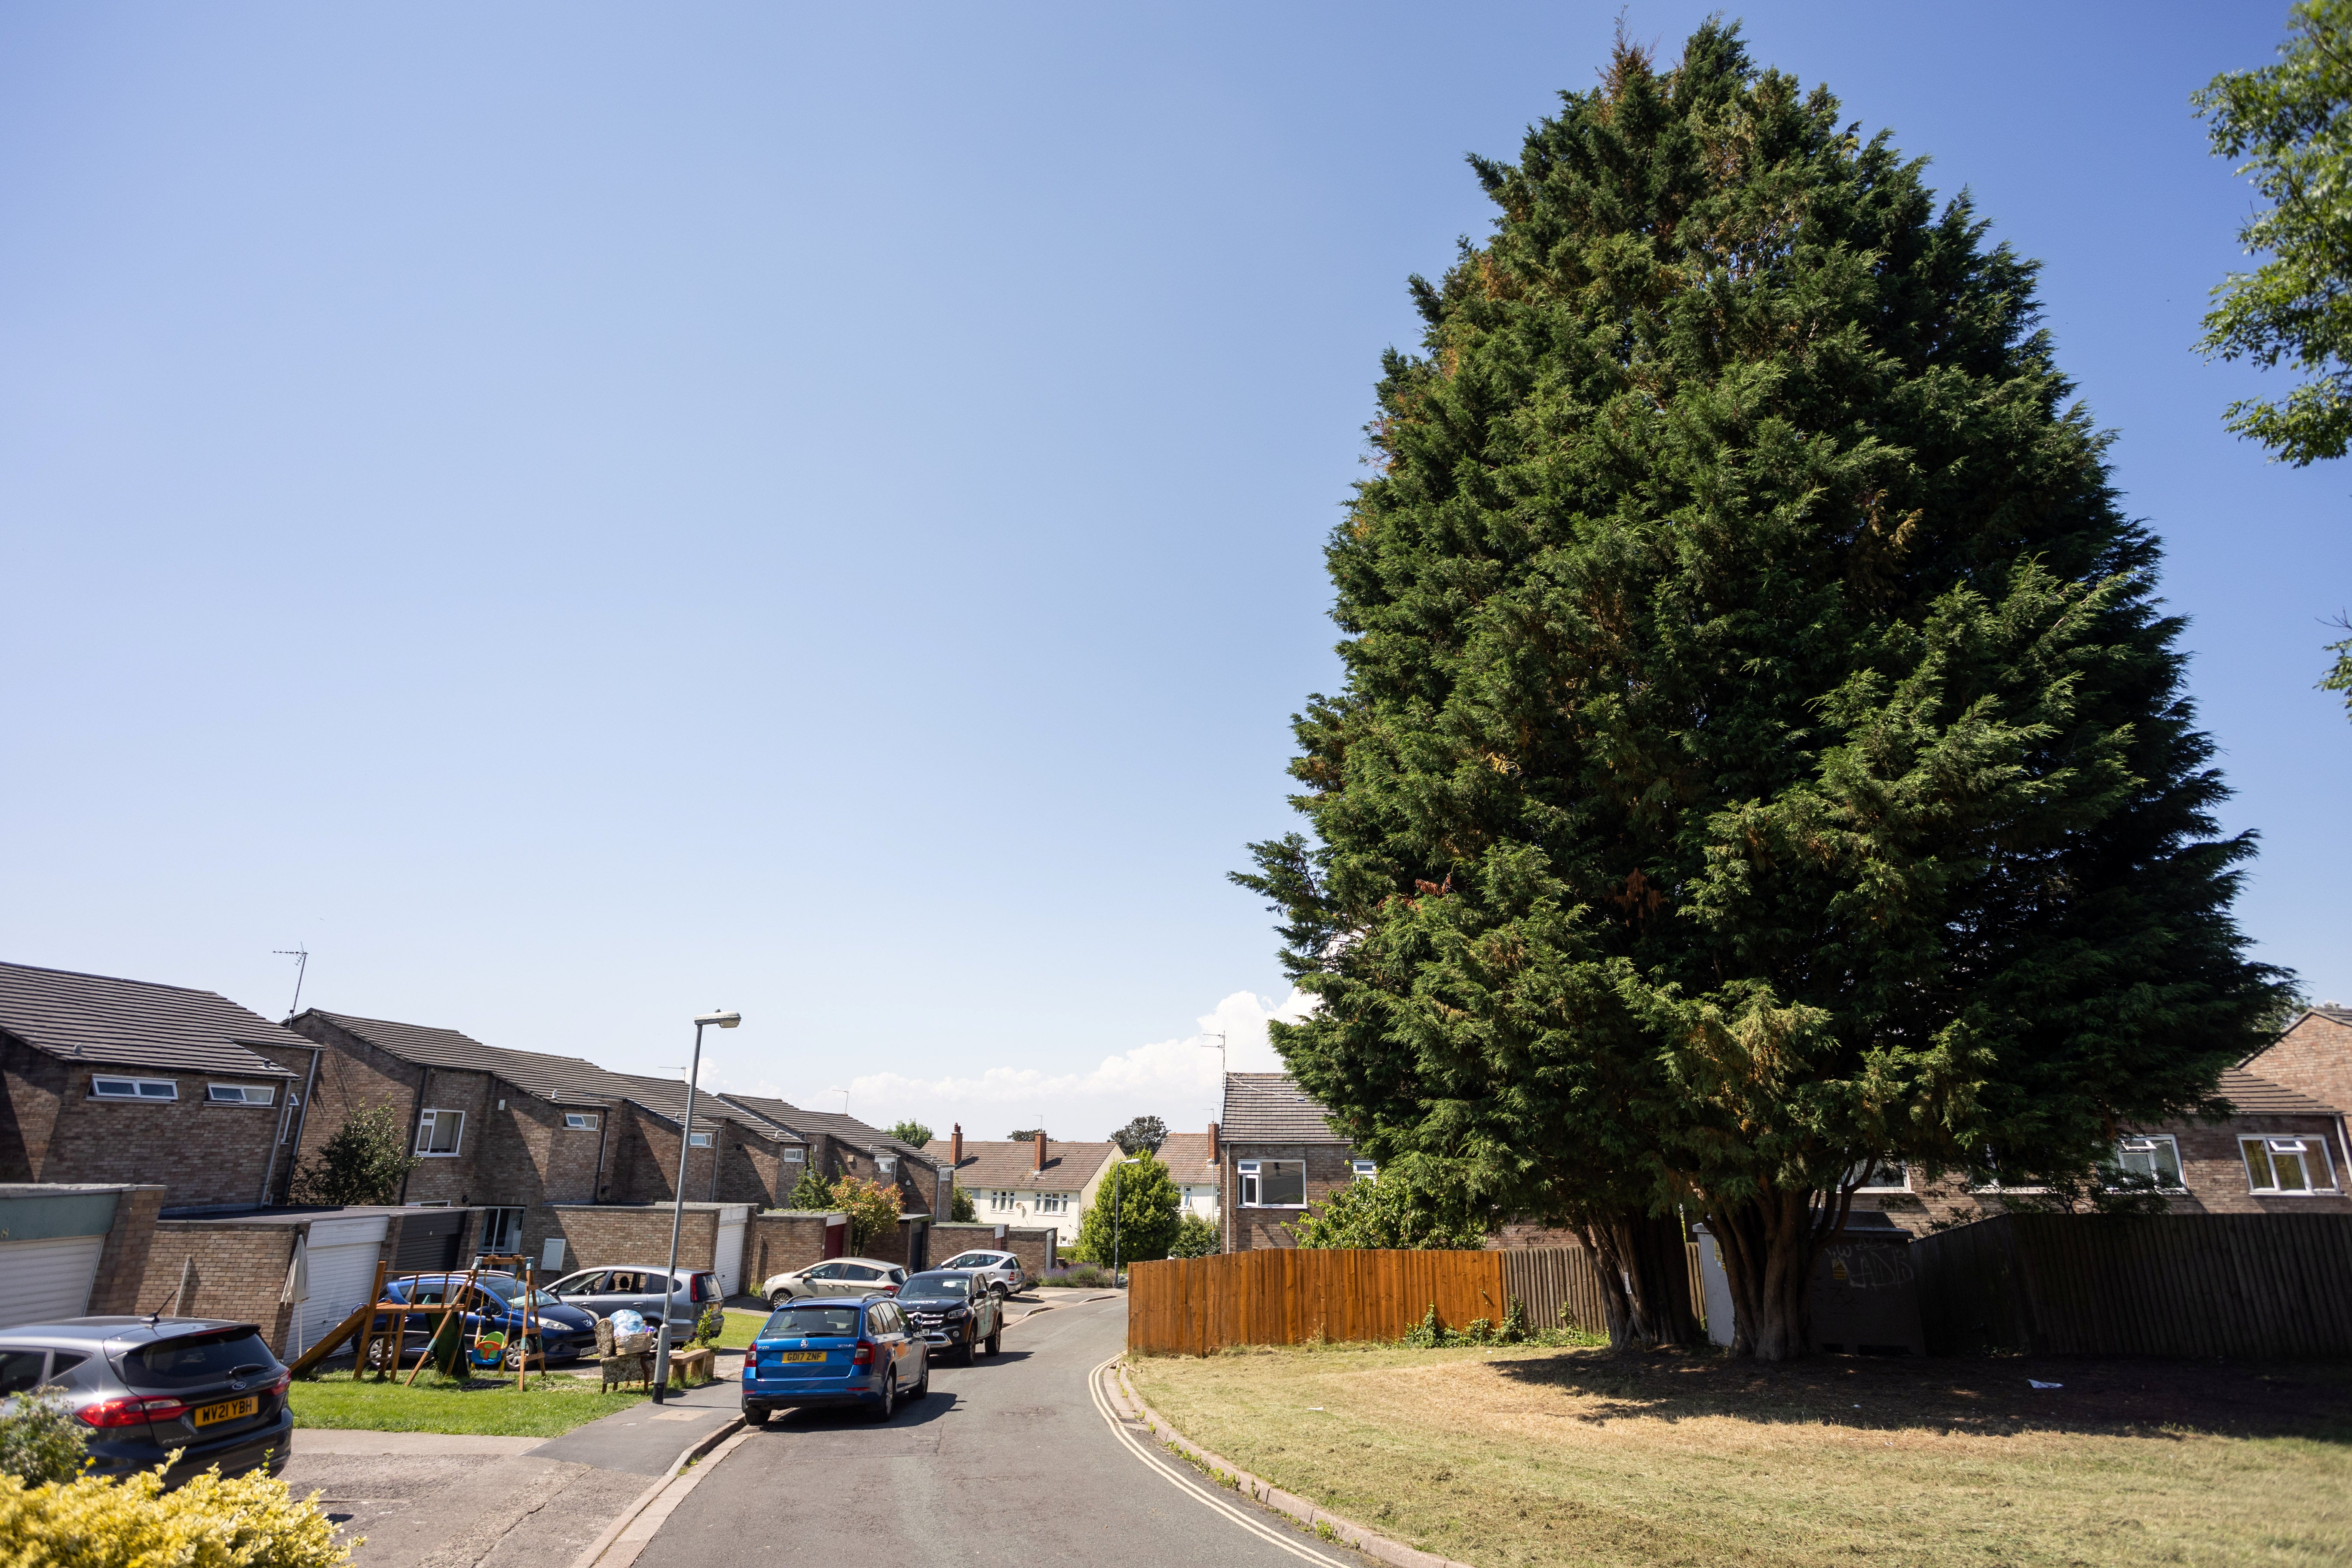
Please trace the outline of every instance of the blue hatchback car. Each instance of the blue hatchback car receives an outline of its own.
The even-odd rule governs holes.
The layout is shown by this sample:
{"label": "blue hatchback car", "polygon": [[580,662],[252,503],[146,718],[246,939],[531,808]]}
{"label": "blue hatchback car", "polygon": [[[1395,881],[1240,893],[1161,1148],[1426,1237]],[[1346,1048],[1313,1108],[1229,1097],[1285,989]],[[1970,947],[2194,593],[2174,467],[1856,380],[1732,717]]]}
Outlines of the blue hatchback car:
{"label": "blue hatchback car", "polygon": [[773,1410],[796,1406],[852,1405],[866,1407],[877,1421],[889,1420],[900,1397],[920,1398],[929,1393],[928,1345],[913,1330],[901,1308],[887,1297],[820,1297],[792,1300],[771,1314],[745,1358],[740,1382],[742,1412],[750,1425],[762,1425]]}
{"label": "blue hatchback car", "polygon": [[[565,1303],[542,1289],[532,1292],[529,1314],[533,1336],[548,1363],[567,1362],[593,1352],[595,1320],[592,1314]],[[404,1359],[413,1363],[438,1323],[452,1291],[461,1289],[468,1277],[461,1272],[401,1277],[386,1283],[386,1298],[411,1303],[425,1310],[403,1315],[401,1342]],[[510,1348],[524,1331],[525,1318],[522,1282],[508,1275],[483,1273],[474,1276],[475,1308],[495,1307],[491,1311],[469,1310],[463,1313],[463,1331],[469,1348],[481,1333],[503,1335]],[[380,1340],[373,1349],[373,1359],[380,1362],[390,1342]],[[510,1369],[519,1359],[509,1347],[503,1363]]]}

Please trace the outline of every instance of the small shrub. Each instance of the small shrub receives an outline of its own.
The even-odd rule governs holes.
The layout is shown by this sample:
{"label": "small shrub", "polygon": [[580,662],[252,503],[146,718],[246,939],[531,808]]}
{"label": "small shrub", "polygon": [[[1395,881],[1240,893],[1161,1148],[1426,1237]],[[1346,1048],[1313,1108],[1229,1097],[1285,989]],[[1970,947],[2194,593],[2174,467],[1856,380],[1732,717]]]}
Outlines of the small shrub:
{"label": "small shrub", "polygon": [[723,1303],[715,1301],[707,1304],[698,1317],[690,1342],[702,1345],[714,1344],[723,1333],[725,1327]]}
{"label": "small shrub", "polygon": [[1473,1320],[1460,1336],[1460,1342],[1475,1346],[1486,1346],[1496,1342],[1496,1326],[1493,1320],[1482,1317]]}
{"label": "small shrub", "polygon": [[1510,1297],[1499,1338],[1500,1343],[1517,1344],[1526,1342],[1530,1335],[1525,1304],[1515,1295]]}
{"label": "small shrub", "polygon": [[164,1491],[159,1468],[120,1479],[91,1477],[30,1487],[15,1475],[0,1475],[0,1538],[12,1568],[142,1568],[163,1563],[178,1568],[345,1568],[357,1540],[339,1543],[326,1516],[308,1501],[294,1501],[284,1482],[260,1472],[229,1480],[210,1470],[173,1491]]}
{"label": "small shrub", "polygon": [[68,1480],[79,1475],[87,1460],[86,1432],[61,1394],[39,1392],[0,1401],[0,1472],[19,1478],[26,1487]]}
{"label": "small shrub", "polygon": [[1440,1320],[1433,1301],[1429,1305],[1421,1324],[1407,1331],[1400,1342],[1409,1348],[1439,1348],[1452,1342],[1451,1336]]}

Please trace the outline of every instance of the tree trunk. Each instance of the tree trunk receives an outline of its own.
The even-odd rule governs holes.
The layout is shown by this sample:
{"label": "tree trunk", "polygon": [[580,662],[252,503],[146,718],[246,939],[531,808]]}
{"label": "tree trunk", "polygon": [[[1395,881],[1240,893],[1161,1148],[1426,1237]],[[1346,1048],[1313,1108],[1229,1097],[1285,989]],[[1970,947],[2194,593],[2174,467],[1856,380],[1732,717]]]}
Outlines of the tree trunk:
{"label": "tree trunk", "polygon": [[1612,1349],[1698,1343],[1701,1339],[1689,1292],[1686,1256],[1679,1225],[1673,1217],[1626,1214],[1577,1226],[1601,1280]]}
{"label": "tree trunk", "polygon": [[1793,1360],[1810,1352],[1810,1285],[1815,1263],[1829,1237],[1844,1226],[1852,1194],[1839,1191],[1816,1211],[1813,1192],[1767,1189],[1746,1204],[1718,1207],[1708,1214],[1706,1223],[1724,1268],[1735,1311],[1731,1353],[1768,1361]]}

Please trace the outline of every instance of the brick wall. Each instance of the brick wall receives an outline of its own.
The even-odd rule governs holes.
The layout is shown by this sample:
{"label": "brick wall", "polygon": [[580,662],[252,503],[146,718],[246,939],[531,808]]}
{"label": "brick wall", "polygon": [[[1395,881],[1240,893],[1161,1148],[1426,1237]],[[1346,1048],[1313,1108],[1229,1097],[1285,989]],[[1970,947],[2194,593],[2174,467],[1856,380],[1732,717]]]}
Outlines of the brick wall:
{"label": "brick wall", "polygon": [[252,1045],[247,1047],[293,1074],[281,1087],[273,1109],[272,1142],[265,1203],[284,1203],[298,1152],[294,1133],[301,1122],[303,1101],[313,1082],[312,1065],[320,1051],[299,1047]]}
{"label": "brick wall", "polygon": [[114,1217],[104,1244],[88,1307],[89,1316],[135,1315],[139,1310],[159,1212],[167,1190],[160,1185],[137,1185],[118,1194]]}
{"label": "brick wall", "polygon": [[[0,1076],[6,1083],[7,1121],[0,1127],[0,1180],[49,1183],[163,1185],[166,1207],[247,1205],[262,1202],[264,1179],[276,1155],[278,1108],[215,1103],[205,1099],[208,1083],[270,1084],[282,1095],[285,1083],[254,1075],[173,1072],[63,1062],[10,1039],[0,1043]],[[178,1099],[168,1101],[98,1100],[89,1096],[93,1074],[171,1079],[178,1088]]]}
{"label": "brick wall", "polygon": [[839,1216],[844,1223],[832,1227],[840,1233],[840,1242],[828,1248],[826,1237],[828,1214],[824,1211],[789,1210],[753,1215],[748,1223],[745,1243],[745,1286],[756,1293],[774,1275],[794,1271],[846,1250],[846,1215]]}
{"label": "brick wall", "polygon": [[929,1248],[931,1264],[936,1267],[966,1249],[987,1249],[1013,1252],[1033,1278],[1059,1264],[1056,1244],[1059,1232],[1053,1227],[1021,1227],[967,1222],[933,1225]]}
{"label": "brick wall", "polygon": [[299,1160],[305,1164],[314,1160],[319,1151],[353,1112],[376,1106],[389,1107],[404,1131],[404,1146],[414,1147],[417,1093],[424,1072],[310,1013],[296,1018],[289,1026],[325,1046],[308,1116],[302,1121]]}
{"label": "brick wall", "polygon": [[[607,1180],[606,1201],[615,1203],[667,1203],[676,1195],[680,1132],[676,1123],[632,1104],[625,1104],[615,1113],[616,1146]],[[684,1194],[688,1203],[709,1202],[714,1162],[724,1134],[735,1129],[724,1127],[714,1130],[713,1147],[689,1150]]]}
{"label": "brick wall", "polygon": [[[631,1265],[659,1268],[667,1258],[673,1211],[667,1205],[558,1205],[551,1210],[556,1224],[568,1243],[564,1272],[593,1267]],[[719,1209],[689,1204],[683,1215],[679,1236],[678,1268],[710,1268],[715,1263]]]}
{"label": "brick wall", "polygon": [[1228,1142],[1223,1144],[1220,1200],[1222,1212],[1229,1216],[1227,1247],[1234,1251],[1296,1246],[1286,1228],[1304,1217],[1304,1208],[1244,1207],[1231,1200],[1238,1196],[1237,1162],[1244,1159],[1304,1161],[1306,1204],[1316,1205],[1354,1179],[1349,1148],[1324,1144],[1292,1145]]}
{"label": "brick wall", "polygon": [[2280,1040],[2244,1064],[2248,1072],[2314,1098],[2343,1113],[2352,1113],[2352,1026],[2322,1015],[2311,1012],[2299,1020]]}
{"label": "brick wall", "polygon": [[293,1308],[279,1301],[299,1226],[279,1223],[238,1224],[233,1221],[163,1220],[157,1223],[136,1298],[139,1311],[256,1322],[267,1344],[283,1344]]}

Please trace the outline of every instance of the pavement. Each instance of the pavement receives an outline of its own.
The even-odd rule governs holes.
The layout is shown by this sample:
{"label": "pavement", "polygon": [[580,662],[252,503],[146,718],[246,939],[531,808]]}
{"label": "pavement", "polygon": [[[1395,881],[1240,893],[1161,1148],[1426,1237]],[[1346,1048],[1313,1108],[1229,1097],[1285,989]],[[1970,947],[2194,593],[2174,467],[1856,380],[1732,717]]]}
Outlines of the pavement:
{"label": "pavement", "polygon": [[971,1367],[934,1365],[929,1397],[903,1405],[893,1421],[881,1425],[854,1411],[811,1410],[777,1415],[763,1428],[746,1428],[672,1487],[692,1486],[635,1551],[632,1568],[707,1568],[717,1561],[771,1567],[866,1562],[1018,1566],[1116,1562],[1123,1568],[1294,1567],[1298,1563],[1365,1564],[1366,1557],[1324,1545],[1284,1518],[1213,1489],[1098,1397],[1094,1374],[1125,1348],[1125,1300],[1097,1296],[1009,1324],[1002,1353]]}

